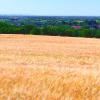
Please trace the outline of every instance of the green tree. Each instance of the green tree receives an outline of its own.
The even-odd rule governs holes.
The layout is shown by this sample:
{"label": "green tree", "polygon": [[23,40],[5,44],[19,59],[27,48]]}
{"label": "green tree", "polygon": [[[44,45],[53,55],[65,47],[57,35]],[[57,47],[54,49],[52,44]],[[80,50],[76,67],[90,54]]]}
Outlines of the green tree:
{"label": "green tree", "polygon": [[30,34],[39,35],[41,35],[41,29],[36,27],[33,27],[31,31],[30,30]]}
{"label": "green tree", "polygon": [[100,38],[100,29],[98,29],[95,34],[96,39],[97,38]]}

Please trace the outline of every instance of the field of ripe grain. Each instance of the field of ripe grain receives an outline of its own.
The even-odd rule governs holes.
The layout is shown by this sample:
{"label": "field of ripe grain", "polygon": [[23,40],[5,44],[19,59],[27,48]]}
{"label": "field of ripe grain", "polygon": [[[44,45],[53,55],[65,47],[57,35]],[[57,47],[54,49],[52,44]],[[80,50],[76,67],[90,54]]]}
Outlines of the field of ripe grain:
{"label": "field of ripe grain", "polygon": [[67,37],[53,37],[47,36],[15,35],[0,35],[0,100],[100,100],[100,40],[98,39],[73,38]]}

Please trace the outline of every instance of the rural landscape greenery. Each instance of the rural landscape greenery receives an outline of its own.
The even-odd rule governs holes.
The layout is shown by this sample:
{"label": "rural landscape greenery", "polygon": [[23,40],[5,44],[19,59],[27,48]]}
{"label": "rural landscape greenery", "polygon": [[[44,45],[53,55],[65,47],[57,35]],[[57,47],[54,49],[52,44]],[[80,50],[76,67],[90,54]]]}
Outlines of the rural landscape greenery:
{"label": "rural landscape greenery", "polygon": [[0,0],[0,100],[100,100],[100,0]]}
{"label": "rural landscape greenery", "polygon": [[59,17],[37,16],[36,17],[28,16],[30,17],[26,16],[1,16],[0,19],[1,20],[0,23],[0,33],[4,33],[8,34],[12,33],[13,34],[25,34],[40,35],[44,35],[59,36],[63,36],[80,37],[93,37],[100,38],[100,18],[98,17],[65,17],[67,16],[63,17]]}
{"label": "rural landscape greenery", "polygon": [[100,100],[100,0],[0,0],[0,100]]}
{"label": "rural landscape greenery", "polygon": [[71,17],[61,16],[63,17],[51,16],[0,16],[0,100],[100,100],[100,38],[100,17],[74,17],[76,16]]}

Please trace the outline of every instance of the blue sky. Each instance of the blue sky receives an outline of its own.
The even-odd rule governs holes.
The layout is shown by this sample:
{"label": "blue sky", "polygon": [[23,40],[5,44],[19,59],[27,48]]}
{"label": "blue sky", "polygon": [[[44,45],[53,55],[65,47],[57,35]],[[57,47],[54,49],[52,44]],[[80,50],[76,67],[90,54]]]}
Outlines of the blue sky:
{"label": "blue sky", "polygon": [[76,15],[85,16],[100,16],[100,0],[0,0],[0,14],[8,14],[25,15],[53,15],[64,16],[62,15],[68,16],[66,15],[71,16],[71,15],[78,16]]}

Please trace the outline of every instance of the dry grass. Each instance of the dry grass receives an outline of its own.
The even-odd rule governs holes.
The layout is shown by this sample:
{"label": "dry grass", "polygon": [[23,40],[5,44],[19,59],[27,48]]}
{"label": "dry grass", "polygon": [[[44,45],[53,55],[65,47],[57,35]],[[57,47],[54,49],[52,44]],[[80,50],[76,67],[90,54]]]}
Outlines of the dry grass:
{"label": "dry grass", "polygon": [[92,39],[76,38],[60,37],[38,36],[34,36],[14,35],[0,35],[0,100],[100,100],[100,40],[98,39]]}

